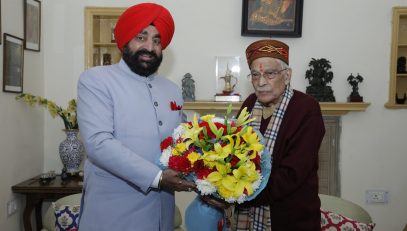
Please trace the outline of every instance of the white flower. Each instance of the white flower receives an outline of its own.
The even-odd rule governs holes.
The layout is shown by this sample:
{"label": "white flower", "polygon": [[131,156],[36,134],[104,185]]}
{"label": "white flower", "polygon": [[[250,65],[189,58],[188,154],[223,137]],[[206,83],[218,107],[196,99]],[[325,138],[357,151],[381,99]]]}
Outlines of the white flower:
{"label": "white flower", "polygon": [[233,197],[225,198],[225,201],[229,203],[233,203],[238,202],[236,203],[240,204],[246,201],[247,199],[247,195],[243,194],[241,196],[237,198]]}
{"label": "white flower", "polygon": [[174,129],[173,134],[172,136],[175,141],[179,139],[182,135],[183,134],[184,134],[185,129],[183,125],[184,124],[180,124],[177,128]]}
{"label": "white flower", "polygon": [[263,176],[259,173],[261,172],[257,171],[259,177],[258,178],[255,182],[252,183],[252,187],[253,191],[255,191],[259,188],[261,183],[263,179]]}
{"label": "white flower", "polygon": [[216,187],[209,182],[210,181],[205,180],[197,179],[195,183],[196,183],[198,189],[201,193],[201,195],[210,195],[216,192]]}
{"label": "white flower", "polygon": [[170,146],[164,150],[163,151],[160,157],[160,161],[163,166],[168,167],[169,158],[170,158],[172,151],[172,147]]}

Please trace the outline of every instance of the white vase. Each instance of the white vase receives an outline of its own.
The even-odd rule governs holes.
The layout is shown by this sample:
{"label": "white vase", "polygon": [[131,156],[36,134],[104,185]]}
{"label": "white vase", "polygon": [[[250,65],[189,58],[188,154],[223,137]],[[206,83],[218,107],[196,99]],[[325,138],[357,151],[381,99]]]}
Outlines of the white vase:
{"label": "white vase", "polygon": [[59,146],[59,151],[60,157],[64,166],[66,169],[67,173],[74,174],[79,172],[80,171],[79,167],[83,158],[84,151],[84,147],[82,143],[78,138],[79,129],[65,129],[63,130],[66,134],[66,139],[61,142]]}

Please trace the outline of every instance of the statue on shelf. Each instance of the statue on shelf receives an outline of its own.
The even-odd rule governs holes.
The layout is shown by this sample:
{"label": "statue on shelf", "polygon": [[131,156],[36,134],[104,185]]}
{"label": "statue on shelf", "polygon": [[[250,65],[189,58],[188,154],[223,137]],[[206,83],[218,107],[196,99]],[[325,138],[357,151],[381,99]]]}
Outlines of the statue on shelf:
{"label": "statue on shelf", "polygon": [[330,71],[331,67],[329,60],[323,58],[319,59],[312,58],[309,64],[310,69],[306,71],[305,78],[308,79],[310,86],[306,86],[306,93],[314,97],[317,101],[322,102],[335,102],[335,96],[333,95],[333,91],[331,86],[326,85],[331,82],[333,78],[333,72]]}
{"label": "statue on shelf", "polygon": [[405,94],[404,92],[404,97],[402,98],[398,98],[398,94],[396,92],[396,103],[399,104],[404,104],[407,98],[406,92]]}
{"label": "statue on shelf", "polygon": [[190,101],[195,101],[195,82],[192,78],[192,76],[190,73],[186,73],[183,78],[182,81],[182,93],[183,99],[185,102]]}
{"label": "statue on shelf", "polygon": [[406,57],[402,56],[398,58],[397,63],[397,73],[402,74],[407,73],[406,66]]}
{"label": "statue on shelf", "polygon": [[363,102],[363,97],[361,97],[358,91],[358,84],[362,82],[363,82],[363,77],[359,75],[359,72],[356,77],[352,75],[352,72],[349,77],[347,79],[348,83],[352,86],[352,91],[349,97],[348,96],[348,101],[351,102]]}

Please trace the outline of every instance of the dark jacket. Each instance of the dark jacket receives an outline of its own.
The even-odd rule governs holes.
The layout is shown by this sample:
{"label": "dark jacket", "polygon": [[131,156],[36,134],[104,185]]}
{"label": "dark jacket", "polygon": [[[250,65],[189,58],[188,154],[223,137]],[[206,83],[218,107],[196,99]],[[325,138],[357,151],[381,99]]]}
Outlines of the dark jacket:
{"label": "dark jacket", "polygon": [[[240,206],[256,206],[267,204],[271,206],[272,231],[303,231],[320,230],[320,200],[318,196],[318,153],[325,131],[323,120],[318,102],[313,98],[301,92],[294,90],[294,94],[289,103],[283,118],[277,137],[272,156],[272,168],[270,177],[266,187],[254,200],[245,203]],[[250,112],[256,100],[256,96],[252,94],[243,103],[242,108],[247,107]],[[263,134],[271,118],[261,120],[261,133]]]}

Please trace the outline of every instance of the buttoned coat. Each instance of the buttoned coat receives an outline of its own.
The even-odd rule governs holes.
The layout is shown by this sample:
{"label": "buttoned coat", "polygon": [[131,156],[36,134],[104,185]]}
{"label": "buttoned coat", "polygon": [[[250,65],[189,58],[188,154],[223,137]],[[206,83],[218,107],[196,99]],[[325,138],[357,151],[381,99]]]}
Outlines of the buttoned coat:
{"label": "buttoned coat", "polygon": [[131,71],[122,59],[118,64],[92,68],[81,74],[78,83],[78,104],[77,113],[80,132],[84,142],[87,156],[84,168],[84,185],[79,230],[84,231],[107,231],[118,230],[122,231],[149,230],[173,230],[174,208],[174,193],[155,189],[150,187],[160,170],[156,163],[160,153],[160,142],[172,133],[173,129],[177,127],[181,121],[181,110],[172,109],[169,103],[174,102],[178,105],[183,105],[181,89],[171,81],[156,75],[145,77],[139,76]]}

